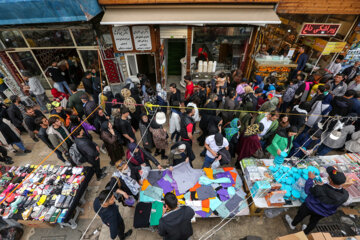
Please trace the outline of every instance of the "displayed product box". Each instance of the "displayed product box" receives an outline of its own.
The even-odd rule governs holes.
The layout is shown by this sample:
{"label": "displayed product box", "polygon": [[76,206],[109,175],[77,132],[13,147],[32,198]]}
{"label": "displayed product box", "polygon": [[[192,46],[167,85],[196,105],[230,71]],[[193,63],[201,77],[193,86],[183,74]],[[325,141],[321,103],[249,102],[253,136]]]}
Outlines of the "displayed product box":
{"label": "displayed product box", "polygon": [[269,192],[265,197],[265,198],[267,202],[268,206],[273,206],[280,207],[284,205],[285,203],[284,196],[286,193],[286,191],[271,191],[273,192]]}
{"label": "displayed product box", "polygon": [[250,191],[252,195],[254,198],[263,197],[270,191],[271,187],[270,183],[267,181],[256,181]]}
{"label": "displayed product box", "polygon": [[308,240],[308,239],[305,234],[304,232],[299,232],[297,233],[291,234],[275,238],[277,239],[275,240]]}

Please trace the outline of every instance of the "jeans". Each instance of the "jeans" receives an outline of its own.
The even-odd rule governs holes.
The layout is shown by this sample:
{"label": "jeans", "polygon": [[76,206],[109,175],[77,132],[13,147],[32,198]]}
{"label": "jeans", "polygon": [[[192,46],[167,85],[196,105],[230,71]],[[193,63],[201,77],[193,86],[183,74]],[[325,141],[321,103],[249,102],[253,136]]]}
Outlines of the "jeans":
{"label": "jeans", "polygon": [[54,87],[59,91],[65,93],[65,89],[64,89],[65,87],[69,95],[72,95],[72,93],[66,81],[61,81],[63,82],[56,82],[54,83]]}
{"label": "jeans", "polygon": [[14,144],[18,147],[23,151],[27,150],[26,149],[22,142],[15,142],[17,143],[12,143]]}
{"label": "jeans", "polygon": [[332,148],[325,146],[327,145],[321,144],[318,149],[317,151],[317,155],[319,156],[323,156],[330,152],[332,149]]}
{"label": "jeans", "polygon": [[173,138],[175,137],[176,142],[178,142],[180,137],[180,133],[177,131],[176,131],[172,133],[171,136],[171,140],[175,139]]}
{"label": "jeans", "polygon": [[310,233],[316,226],[319,221],[320,220],[325,217],[314,212],[309,209],[308,208],[304,202],[299,209],[297,213],[297,214],[293,220],[292,225],[295,226],[301,222],[306,216],[310,215],[310,220],[304,232],[306,235]]}
{"label": "jeans", "polygon": [[207,155],[205,155],[204,163],[202,167],[203,168],[208,168],[212,166],[210,165],[214,162],[215,158],[211,158]]}

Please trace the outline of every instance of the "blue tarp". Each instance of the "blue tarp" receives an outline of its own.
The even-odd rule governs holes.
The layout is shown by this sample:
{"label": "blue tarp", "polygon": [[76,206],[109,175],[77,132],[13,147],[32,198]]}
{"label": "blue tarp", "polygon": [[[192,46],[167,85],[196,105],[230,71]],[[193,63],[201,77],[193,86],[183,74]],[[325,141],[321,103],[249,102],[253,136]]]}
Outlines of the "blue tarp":
{"label": "blue tarp", "polygon": [[99,14],[102,10],[97,1],[98,0],[0,0],[0,25],[30,24],[43,23],[55,23],[64,22],[87,21]]}

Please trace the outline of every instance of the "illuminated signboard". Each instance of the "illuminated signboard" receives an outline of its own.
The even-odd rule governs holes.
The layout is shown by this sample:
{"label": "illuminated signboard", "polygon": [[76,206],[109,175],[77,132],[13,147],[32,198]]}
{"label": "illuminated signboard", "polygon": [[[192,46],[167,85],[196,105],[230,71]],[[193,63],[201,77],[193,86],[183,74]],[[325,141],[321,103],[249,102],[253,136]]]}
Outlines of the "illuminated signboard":
{"label": "illuminated signboard", "polygon": [[321,23],[304,23],[301,29],[300,34],[300,35],[315,36],[335,36],[341,26],[341,24]]}

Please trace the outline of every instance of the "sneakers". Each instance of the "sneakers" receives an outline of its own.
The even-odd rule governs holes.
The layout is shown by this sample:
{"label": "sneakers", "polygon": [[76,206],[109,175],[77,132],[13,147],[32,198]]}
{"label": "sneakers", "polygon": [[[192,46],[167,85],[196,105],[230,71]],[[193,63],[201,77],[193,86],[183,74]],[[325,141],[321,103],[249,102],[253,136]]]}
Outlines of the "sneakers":
{"label": "sneakers", "polygon": [[102,172],[101,176],[97,178],[97,181],[99,181],[104,178],[106,177],[107,173],[103,172]]}
{"label": "sneakers", "polygon": [[32,151],[27,149],[23,152],[26,153],[31,153]]}
{"label": "sneakers", "polygon": [[291,230],[294,230],[295,228],[296,227],[292,225],[292,223],[293,219],[287,214],[285,215],[285,219],[289,226]]}

